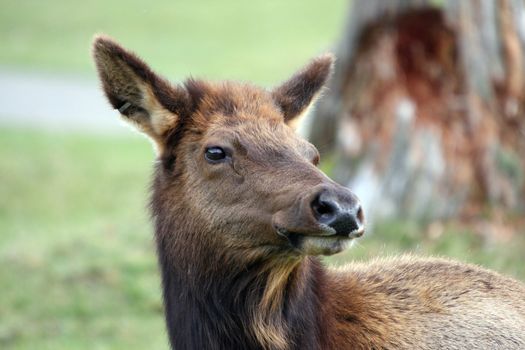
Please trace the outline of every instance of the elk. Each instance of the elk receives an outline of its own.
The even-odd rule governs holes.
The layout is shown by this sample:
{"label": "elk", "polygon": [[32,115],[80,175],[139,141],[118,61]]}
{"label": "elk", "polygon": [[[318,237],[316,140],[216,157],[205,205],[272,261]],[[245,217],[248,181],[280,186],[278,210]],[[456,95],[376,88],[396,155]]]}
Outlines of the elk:
{"label": "elk", "polygon": [[331,73],[334,58],[329,55],[320,56],[275,89],[268,90],[245,83],[219,82],[191,79],[181,84],[173,84],[156,74],[138,57],[107,37],[99,36],[94,39],[93,54],[103,89],[111,105],[128,121],[151,139],[157,151],[150,205],[162,279],[165,314],[170,343],[174,349],[525,349],[525,286],[518,281],[475,266],[443,259],[405,256],[352,264],[340,269],[326,268],[318,256],[339,253],[364,232],[364,216],[357,197],[348,189],[333,182],[316,167],[320,157],[315,147],[295,134],[292,125],[314,101]]}

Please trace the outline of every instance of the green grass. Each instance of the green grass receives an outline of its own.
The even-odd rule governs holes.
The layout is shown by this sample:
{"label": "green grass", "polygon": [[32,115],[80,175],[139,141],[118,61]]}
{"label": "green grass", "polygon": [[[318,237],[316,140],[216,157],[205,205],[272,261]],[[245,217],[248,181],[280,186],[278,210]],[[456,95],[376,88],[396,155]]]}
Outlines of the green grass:
{"label": "green grass", "polygon": [[161,309],[160,291],[153,246],[145,206],[149,169],[153,157],[148,142],[141,138],[101,138],[77,135],[57,135],[1,130],[0,136],[0,278],[2,288],[0,298],[0,349],[161,349],[166,347]]}
{"label": "green grass", "polygon": [[175,79],[181,79],[191,74],[208,78],[252,80],[262,83],[274,83],[283,78],[314,55],[329,49],[341,30],[348,4],[346,0],[286,0],[245,1],[237,0],[168,0],[149,2],[138,0],[91,1],[33,0],[0,0],[0,64],[14,65],[63,71],[68,70],[85,72],[91,75],[93,70],[89,50],[92,37],[96,33],[107,33],[137,52],[161,72]]}
{"label": "green grass", "polygon": [[[162,312],[160,281],[156,265],[152,235],[145,208],[150,169],[154,157],[149,142],[140,137],[90,136],[70,134],[51,134],[0,128],[0,282],[0,349],[167,349]],[[516,239],[509,245],[486,245],[474,234],[449,227],[439,238],[429,239],[417,226],[404,223],[387,223],[375,227],[375,233],[363,237],[353,249],[329,259],[331,263],[339,264],[352,260],[408,252],[449,256],[476,263],[525,279],[523,260],[524,241]]]}

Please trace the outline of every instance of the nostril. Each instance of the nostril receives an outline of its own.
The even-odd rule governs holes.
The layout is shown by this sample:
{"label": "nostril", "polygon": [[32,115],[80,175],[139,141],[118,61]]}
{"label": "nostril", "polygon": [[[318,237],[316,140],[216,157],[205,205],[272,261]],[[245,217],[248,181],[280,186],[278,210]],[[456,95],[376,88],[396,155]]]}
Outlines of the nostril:
{"label": "nostril", "polygon": [[328,202],[319,202],[317,206],[315,208],[316,212],[321,215],[332,214],[335,212],[334,208],[332,204]]}
{"label": "nostril", "polygon": [[324,199],[322,195],[317,196],[311,204],[311,207],[315,217],[318,221],[322,223],[329,224],[333,219],[336,215],[338,210],[337,204],[330,200]]}
{"label": "nostril", "polygon": [[362,225],[364,222],[364,215],[363,210],[361,205],[359,205],[356,215],[358,222],[358,223]]}

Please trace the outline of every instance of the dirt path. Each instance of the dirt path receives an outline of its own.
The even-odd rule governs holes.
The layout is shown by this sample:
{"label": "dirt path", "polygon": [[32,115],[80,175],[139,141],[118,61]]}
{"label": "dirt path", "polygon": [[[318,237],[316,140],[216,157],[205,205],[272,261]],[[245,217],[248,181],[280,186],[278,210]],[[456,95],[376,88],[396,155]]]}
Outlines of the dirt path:
{"label": "dirt path", "polygon": [[118,113],[112,111],[103,96],[95,79],[90,80],[79,76],[50,74],[35,72],[18,71],[0,68],[0,126],[14,126],[40,128],[55,130],[72,130],[109,133],[119,133],[126,130],[117,117]]}

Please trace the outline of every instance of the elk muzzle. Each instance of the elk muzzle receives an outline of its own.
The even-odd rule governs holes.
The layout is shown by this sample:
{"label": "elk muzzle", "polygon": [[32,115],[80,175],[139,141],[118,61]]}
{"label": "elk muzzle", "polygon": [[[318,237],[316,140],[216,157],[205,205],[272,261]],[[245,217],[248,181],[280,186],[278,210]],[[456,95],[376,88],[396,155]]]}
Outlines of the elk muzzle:
{"label": "elk muzzle", "polygon": [[364,231],[363,216],[363,211],[358,199],[350,193],[340,198],[335,190],[327,189],[323,189],[313,200],[310,204],[312,212],[315,218],[320,225],[327,226],[333,230],[335,235],[351,237],[358,237],[362,235]]}
{"label": "elk muzzle", "polygon": [[285,239],[295,249],[305,254],[312,255],[330,255],[341,251],[347,247],[352,239],[362,236],[364,232],[364,217],[361,205],[356,196],[347,189],[334,183],[318,185],[304,195],[300,196],[291,206],[276,213],[272,219],[272,223],[277,233]]}

